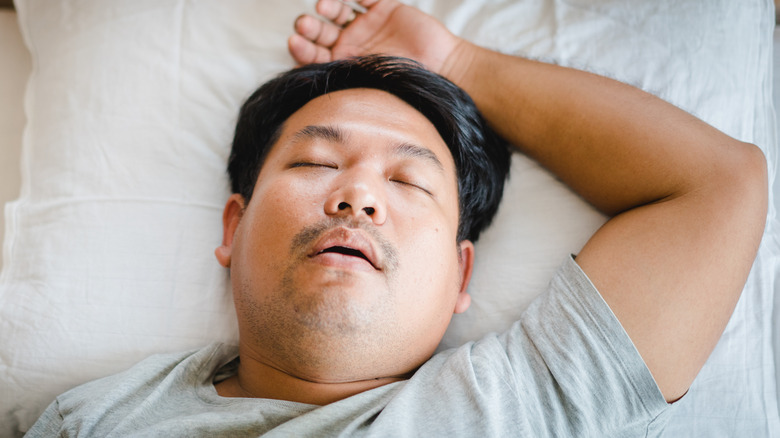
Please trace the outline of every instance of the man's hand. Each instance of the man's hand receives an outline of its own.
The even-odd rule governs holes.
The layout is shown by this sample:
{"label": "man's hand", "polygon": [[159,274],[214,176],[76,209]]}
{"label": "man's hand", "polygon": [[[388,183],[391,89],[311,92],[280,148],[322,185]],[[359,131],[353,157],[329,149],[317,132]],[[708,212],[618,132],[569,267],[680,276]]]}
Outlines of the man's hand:
{"label": "man's hand", "polygon": [[443,74],[443,68],[462,40],[451,33],[438,21],[416,9],[393,0],[365,0],[358,2],[367,9],[366,13],[357,15],[353,21],[347,22],[353,14],[350,7],[337,0],[319,0],[316,6],[317,12],[330,21],[324,21],[310,15],[302,15],[295,22],[295,34],[291,36],[288,42],[289,51],[295,60],[301,65],[370,54],[382,54],[412,58],[423,64],[432,71]]}

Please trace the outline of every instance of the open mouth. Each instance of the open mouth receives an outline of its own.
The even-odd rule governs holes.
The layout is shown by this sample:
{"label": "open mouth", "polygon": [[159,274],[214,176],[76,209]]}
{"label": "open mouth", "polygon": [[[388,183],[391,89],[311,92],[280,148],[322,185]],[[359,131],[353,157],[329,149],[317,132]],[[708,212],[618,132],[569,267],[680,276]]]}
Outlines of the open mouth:
{"label": "open mouth", "polygon": [[[383,271],[383,264],[381,255],[377,250],[371,238],[364,231],[338,226],[322,234],[312,247],[308,257],[323,256],[322,261],[326,263],[333,263],[337,265],[345,263],[359,269],[362,264],[364,269],[369,266],[378,271]],[[334,257],[337,253],[341,257]],[[368,263],[364,266],[363,261]]]}
{"label": "open mouth", "polygon": [[365,254],[359,250],[347,247],[341,246],[335,246],[324,249],[316,254],[331,253],[337,253],[349,256],[357,257],[363,259],[373,266],[373,264],[369,258]]}

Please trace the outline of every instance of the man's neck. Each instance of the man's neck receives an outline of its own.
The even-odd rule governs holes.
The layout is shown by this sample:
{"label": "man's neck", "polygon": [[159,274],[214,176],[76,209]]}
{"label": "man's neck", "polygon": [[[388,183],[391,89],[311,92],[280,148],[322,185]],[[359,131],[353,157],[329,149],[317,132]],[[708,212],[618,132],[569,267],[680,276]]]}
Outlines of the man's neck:
{"label": "man's neck", "polygon": [[332,383],[327,383],[308,380],[296,377],[261,362],[242,358],[239,365],[237,374],[215,385],[218,395],[225,397],[264,398],[283,400],[316,405],[326,405],[374,388],[398,381],[406,380],[409,376],[391,377]]}

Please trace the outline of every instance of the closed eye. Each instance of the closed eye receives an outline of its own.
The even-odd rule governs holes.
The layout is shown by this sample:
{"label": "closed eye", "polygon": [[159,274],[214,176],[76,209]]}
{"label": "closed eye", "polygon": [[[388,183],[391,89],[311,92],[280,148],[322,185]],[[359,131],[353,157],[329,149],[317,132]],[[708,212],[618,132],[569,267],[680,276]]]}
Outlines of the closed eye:
{"label": "closed eye", "polygon": [[303,162],[295,162],[290,165],[290,168],[311,167],[322,167],[336,169],[338,168],[335,164],[327,163]]}
{"label": "closed eye", "polygon": [[395,179],[391,179],[390,181],[405,186],[412,188],[417,189],[431,196],[433,196],[433,195],[430,191],[419,185],[402,180]]}

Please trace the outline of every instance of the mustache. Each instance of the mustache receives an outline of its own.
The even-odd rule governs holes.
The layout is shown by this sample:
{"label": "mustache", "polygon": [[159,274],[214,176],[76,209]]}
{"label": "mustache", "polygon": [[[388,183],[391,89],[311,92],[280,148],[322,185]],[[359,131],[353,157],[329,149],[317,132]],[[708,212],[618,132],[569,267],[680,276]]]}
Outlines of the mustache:
{"label": "mustache", "polygon": [[357,221],[344,217],[335,217],[331,218],[326,218],[314,224],[305,227],[293,237],[290,248],[290,255],[296,258],[306,254],[313,243],[323,234],[337,227],[343,227],[362,230],[375,242],[378,249],[382,254],[386,271],[391,273],[396,270],[398,263],[398,252],[394,246],[374,227],[362,221]]}

